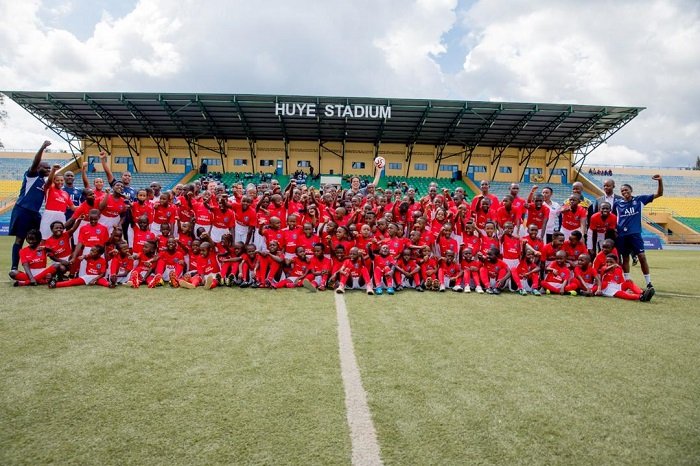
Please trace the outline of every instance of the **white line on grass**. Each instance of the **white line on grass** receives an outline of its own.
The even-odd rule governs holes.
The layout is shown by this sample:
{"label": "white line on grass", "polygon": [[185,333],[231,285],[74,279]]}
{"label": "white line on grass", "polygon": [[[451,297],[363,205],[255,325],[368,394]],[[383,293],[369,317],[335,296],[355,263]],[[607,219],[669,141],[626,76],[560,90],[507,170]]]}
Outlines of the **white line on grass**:
{"label": "white line on grass", "polygon": [[345,400],[347,419],[350,430],[352,449],[352,466],[369,465],[382,465],[380,450],[368,405],[366,393],[362,385],[359,368],[355,354],[352,340],[350,324],[343,295],[335,294],[335,302],[337,313],[340,361],[341,365],[341,371],[345,392]]}

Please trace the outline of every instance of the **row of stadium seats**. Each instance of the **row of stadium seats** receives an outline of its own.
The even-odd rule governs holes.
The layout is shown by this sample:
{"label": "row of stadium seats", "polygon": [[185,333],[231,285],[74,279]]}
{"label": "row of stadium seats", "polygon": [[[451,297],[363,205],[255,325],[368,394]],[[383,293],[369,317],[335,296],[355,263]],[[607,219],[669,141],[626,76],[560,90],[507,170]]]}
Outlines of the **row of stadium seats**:
{"label": "row of stadium seats", "polygon": [[[523,182],[518,183],[520,188],[519,196],[527,200],[529,193],[533,186],[538,185],[538,193],[546,186],[547,186],[553,189],[552,200],[561,204],[567,199],[568,199],[572,192],[572,184],[552,184],[532,183]],[[510,193],[511,182],[502,182],[490,181],[490,192],[494,194],[501,200],[505,195]],[[589,194],[584,192],[584,197],[592,201],[594,198]]]}
{"label": "row of stadium seats", "polygon": [[[700,217],[700,197],[668,197],[665,195],[660,198],[655,199],[653,203],[649,204],[645,207],[646,211],[657,209],[667,210],[672,212],[675,217]],[[700,193],[695,193],[695,196],[700,196]],[[666,190],[665,185],[663,190]]]}
{"label": "row of stadium seats", "polygon": [[[586,174],[585,176],[600,187],[607,178],[614,178],[617,191],[622,184],[628,184],[632,186],[635,194],[640,194],[655,193],[657,188],[657,182],[651,179],[651,175],[631,174],[623,174],[615,173],[613,177],[600,175]],[[700,184],[700,177],[696,176],[666,175],[663,176],[664,186],[664,194],[671,197],[688,196],[699,196]]]}
{"label": "row of stadium seats", "polygon": [[[26,158],[0,158],[0,178],[3,180],[22,180],[24,174],[28,169],[32,163],[32,159]],[[45,158],[42,160],[51,165],[58,164],[62,166],[70,162],[70,160],[62,159],[55,159]]]}
{"label": "row of stadium seats", "polygon": [[[183,178],[183,174],[179,173],[132,173],[131,185],[135,188],[142,188],[149,187],[152,182],[159,182],[161,185],[163,190],[168,190],[173,189],[178,182]],[[87,173],[92,187],[95,178],[101,178],[106,181],[105,174],[101,172]],[[76,181],[76,185],[82,187],[82,183],[80,180],[80,176],[78,173]],[[115,179],[121,179],[121,173],[114,173]]]}

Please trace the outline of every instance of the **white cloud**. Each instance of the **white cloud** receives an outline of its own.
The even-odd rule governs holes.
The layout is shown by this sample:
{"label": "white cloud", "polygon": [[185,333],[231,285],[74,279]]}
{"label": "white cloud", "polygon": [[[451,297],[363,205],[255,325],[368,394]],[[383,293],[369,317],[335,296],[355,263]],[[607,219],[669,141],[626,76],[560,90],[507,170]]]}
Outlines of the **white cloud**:
{"label": "white cloud", "polygon": [[[700,119],[696,110],[700,101],[700,48],[691,44],[700,43],[700,4],[692,0],[595,2],[487,0],[470,3],[465,12],[456,0],[389,0],[262,2],[140,0],[130,12],[117,18],[104,13],[85,40],[79,39],[57,20],[46,26],[39,17],[40,0],[0,1],[0,73],[3,89],[261,93],[434,98],[554,102],[644,106],[648,108],[610,140],[628,151],[599,148],[622,162],[674,164],[693,163],[700,150]],[[464,69],[454,75],[441,70],[434,57],[449,54],[444,37],[454,26],[463,31]],[[10,120],[0,136],[7,146],[26,143],[29,122],[9,103]],[[63,2],[79,12],[84,2]]]}

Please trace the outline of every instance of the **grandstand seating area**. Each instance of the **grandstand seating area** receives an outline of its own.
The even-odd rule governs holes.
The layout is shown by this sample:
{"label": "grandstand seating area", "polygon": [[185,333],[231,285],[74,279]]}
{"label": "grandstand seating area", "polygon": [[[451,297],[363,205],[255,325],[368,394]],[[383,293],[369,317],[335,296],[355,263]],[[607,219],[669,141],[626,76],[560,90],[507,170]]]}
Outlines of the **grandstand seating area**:
{"label": "grandstand seating area", "polygon": [[[695,176],[665,175],[663,176],[664,196],[673,197],[700,197],[700,177]],[[657,188],[657,182],[651,179],[651,176],[647,174],[628,174],[617,173],[613,176],[618,190],[622,184],[628,184],[632,186],[635,194],[655,193]],[[600,175],[584,174],[587,178],[599,186],[602,186],[604,180],[612,177]]]}
{"label": "grandstand seating area", "polygon": [[[22,180],[24,174],[31,165],[32,159],[26,158],[0,158],[0,177],[4,180]],[[58,164],[62,166],[73,161],[69,159],[60,159],[42,158],[46,162],[50,165]]]}
{"label": "grandstand seating area", "polygon": [[[556,184],[530,183],[523,182],[518,183],[520,187],[520,197],[527,199],[530,191],[534,185],[538,185],[538,193],[546,186],[547,186],[553,189],[552,200],[561,204],[567,199],[568,199],[572,192],[572,184]],[[510,193],[511,182],[502,182],[490,181],[490,192],[494,194],[501,200],[505,195]],[[593,197],[586,193],[583,196],[593,201]]]}
{"label": "grandstand seating area", "polygon": [[[660,198],[655,199],[653,203],[649,204],[645,207],[645,211],[651,211],[657,209],[670,211],[676,217],[700,217],[700,193],[693,197],[674,197],[666,196],[666,194]],[[664,185],[664,191],[666,188]]]}
{"label": "grandstand seating area", "polygon": [[[163,190],[171,190],[183,177],[183,173],[132,173],[131,187],[137,188],[148,187],[152,182],[156,181],[160,183]],[[96,172],[87,174],[92,186],[95,178],[100,178],[105,179],[105,176],[103,172]],[[83,187],[78,174],[75,185]],[[120,179],[122,173],[114,173],[115,179]]]}
{"label": "grandstand seating area", "polygon": [[700,233],[700,217],[675,217],[675,218],[696,231],[696,232]]}

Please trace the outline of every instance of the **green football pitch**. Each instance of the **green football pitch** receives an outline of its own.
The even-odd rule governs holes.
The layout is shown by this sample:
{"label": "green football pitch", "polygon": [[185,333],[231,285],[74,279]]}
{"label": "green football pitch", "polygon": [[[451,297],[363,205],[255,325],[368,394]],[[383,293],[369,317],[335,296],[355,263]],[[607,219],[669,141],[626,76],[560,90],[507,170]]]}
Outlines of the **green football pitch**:
{"label": "green football pitch", "polygon": [[[331,292],[312,294],[303,289],[274,291],[227,289],[207,290],[74,288],[70,289],[14,288],[6,277],[11,240],[2,236],[0,246],[0,376],[0,464],[350,464],[352,451],[340,365],[335,297]],[[345,295],[355,352],[384,464],[700,464],[700,294],[700,252],[654,251],[648,253],[657,294],[649,304],[607,298],[494,296],[404,291],[392,297],[349,292]],[[642,282],[637,266],[634,278]]]}

